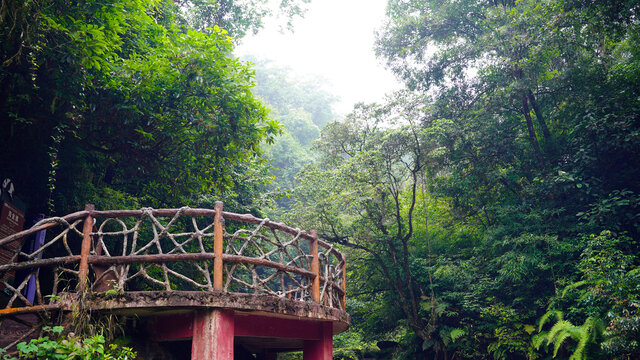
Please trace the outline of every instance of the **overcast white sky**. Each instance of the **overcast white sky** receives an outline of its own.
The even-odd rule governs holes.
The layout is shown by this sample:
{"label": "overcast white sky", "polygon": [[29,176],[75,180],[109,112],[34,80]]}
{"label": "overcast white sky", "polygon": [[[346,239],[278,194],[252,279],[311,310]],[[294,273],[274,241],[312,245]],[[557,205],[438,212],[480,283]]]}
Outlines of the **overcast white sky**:
{"label": "overcast white sky", "polygon": [[385,94],[401,87],[392,74],[375,57],[373,48],[375,29],[381,26],[383,22],[386,0],[313,0],[304,19],[296,21],[294,33],[279,34],[277,26],[268,26],[257,35],[246,37],[236,51],[238,55],[251,54],[259,58],[271,60],[279,65],[291,67],[298,75],[317,74],[329,80],[326,89],[342,99],[335,109],[340,114],[347,114],[354,104],[361,101],[366,102],[380,101]]}

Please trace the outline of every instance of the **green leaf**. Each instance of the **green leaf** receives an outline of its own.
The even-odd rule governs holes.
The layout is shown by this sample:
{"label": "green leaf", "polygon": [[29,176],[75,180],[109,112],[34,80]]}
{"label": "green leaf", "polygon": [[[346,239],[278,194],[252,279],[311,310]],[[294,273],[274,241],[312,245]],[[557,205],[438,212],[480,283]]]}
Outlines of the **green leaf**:
{"label": "green leaf", "polygon": [[466,334],[466,331],[463,329],[457,328],[455,328],[451,330],[450,334],[449,334],[453,342],[455,342],[457,339]]}

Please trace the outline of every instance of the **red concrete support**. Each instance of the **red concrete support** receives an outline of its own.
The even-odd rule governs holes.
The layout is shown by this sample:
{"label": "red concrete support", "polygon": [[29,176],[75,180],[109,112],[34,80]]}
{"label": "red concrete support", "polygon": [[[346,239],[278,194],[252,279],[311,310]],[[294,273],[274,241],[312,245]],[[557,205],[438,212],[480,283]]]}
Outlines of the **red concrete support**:
{"label": "red concrete support", "polygon": [[196,313],[194,317],[192,346],[191,357],[192,360],[233,360],[234,348],[234,317],[233,312],[222,310],[203,310]]}
{"label": "red concrete support", "polygon": [[321,325],[321,338],[318,340],[304,340],[303,360],[332,360],[332,342],[333,334],[331,322],[323,322]]}
{"label": "red concrete support", "polygon": [[152,318],[147,324],[147,332],[154,341],[162,341],[183,340],[188,339],[193,337],[194,315],[190,313],[188,314],[179,314],[160,316]]}
{"label": "red concrete support", "polygon": [[309,321],[294,319],[286,319],[269,317],[254,315],[245,315],[235,316],[235,335],[249,337],[262,337],[285,338],[311,340],[322,339],[322,326],[325,322]]}

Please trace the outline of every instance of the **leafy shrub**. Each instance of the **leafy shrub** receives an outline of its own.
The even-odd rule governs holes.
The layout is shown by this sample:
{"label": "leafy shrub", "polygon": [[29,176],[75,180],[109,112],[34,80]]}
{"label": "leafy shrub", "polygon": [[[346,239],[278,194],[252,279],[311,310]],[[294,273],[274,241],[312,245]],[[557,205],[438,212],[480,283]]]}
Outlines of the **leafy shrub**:
{"label": "leafy shrub", "polygon": [[81,337],[71,333],[66,336],[62,336],[63,326],[55,326],[53,327],[45,327],[44,330],[49,335],[36,338],[28,342],[22,342],[17,345],[18,352],[17,357],[12,357],[6,354],[2,359],[7,360],[29,359],[40,360],[63,359],[68,360],[128,360],[136,358],[136,353],[130,348],[113,344],[107,344],[103,335],[95,335],[88,337]]}

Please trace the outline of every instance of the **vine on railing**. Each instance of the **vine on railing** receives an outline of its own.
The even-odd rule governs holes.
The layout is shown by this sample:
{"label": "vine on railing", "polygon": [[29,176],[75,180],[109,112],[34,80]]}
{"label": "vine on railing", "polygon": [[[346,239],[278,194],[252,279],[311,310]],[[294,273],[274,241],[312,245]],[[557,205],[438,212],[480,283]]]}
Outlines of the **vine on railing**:
{"label": "vine on railing", "polygon": [[[56,227],[60,228],[41,248],[31,253],[16,251],[10,263],[0,266],[0,279],[7,272],[23,272],[22,279],[12,284],[7,281],[1,282],[7,292],[11,295],[4,309],[13,309],[21,307],[47,306],[43,293],[55,296],[60,293],[86,289],[98,292],[110,290],[123,291],[218,291],[269,295],[304,301],[314,301],[333,308],[344,309],[345,259],[333,246],[319,240],[314,231],[308,232],[247,214],[238,214],[222,211],[222,203],[216,203],[215,209],[156,209],[96,211],[89,205],[86,210],[65,216],[43,220],[30,229],[0,240],[0,247],[41,230]],[[31,300],[23,295],[31,277],[36,283],[36,297]],[[42,268],[53,268],[52,272],[38,270]]]}

